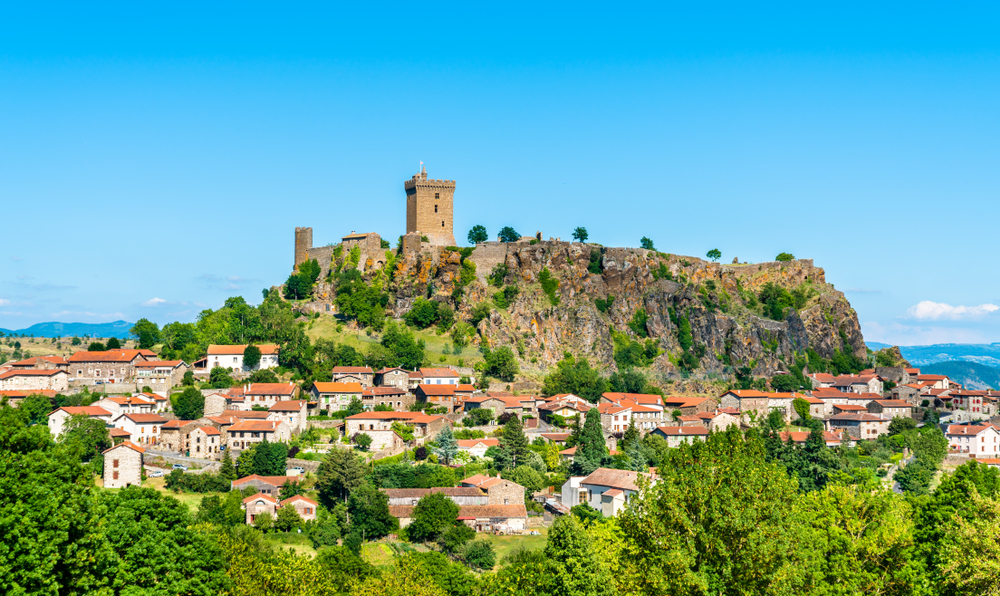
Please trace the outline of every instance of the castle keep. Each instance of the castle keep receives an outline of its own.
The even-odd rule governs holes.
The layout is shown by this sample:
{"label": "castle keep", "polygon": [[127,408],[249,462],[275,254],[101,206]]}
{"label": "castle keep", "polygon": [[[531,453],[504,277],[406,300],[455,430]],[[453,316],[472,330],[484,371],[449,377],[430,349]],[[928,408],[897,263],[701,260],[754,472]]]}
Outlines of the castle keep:
{"label": "castle keep", "polygon": [[422,236],[426,236],[432,245],[445,246],[452,246],[456,245],[453,229],[453,200],[456,183],[452,180],[442,180],[428,179],[425,166],[420,172],[404,183],[407,200],[407,234],[418,233]]}
{"label": "castle keep", "polygon": [[[404,253],[420,253],[421,237],[426,237],[431,246],[456,246],[453,229],[453,199],[456,184],[454,180],[442,180],[428,179],[425,166],[420,172],[404,183],[406,198],[406,234],[403,241]],[[309,227],[296,227],[294,245],[294,270],[306,261],[314,258],[319,262],[324,276],[328,273],[334,249],[334,245],[313,247],[313,229]],[[374,233],[352,233],[342,238],[342,247],[345,252],[357,245],[361,253],[360,265],[366,268],[380,268],[385,262],[384,251],[381,247],[381,237]]]}

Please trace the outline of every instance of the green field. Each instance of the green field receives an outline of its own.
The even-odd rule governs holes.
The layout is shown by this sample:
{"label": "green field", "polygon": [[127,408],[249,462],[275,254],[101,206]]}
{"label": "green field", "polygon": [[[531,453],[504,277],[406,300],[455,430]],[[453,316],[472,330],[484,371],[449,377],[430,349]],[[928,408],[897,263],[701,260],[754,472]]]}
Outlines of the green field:
{"label": "green field", "polygon": [[532,550],[544,548],[546,544],[548,529],[547,527],[536,527],[531,529],[541,532],[539,536],[523,535],[504,535],[482,534],[476,537],[489,541],[492,545],[497,555],[498,564],[507,554],[516,549],[521,548],[528,550]]}

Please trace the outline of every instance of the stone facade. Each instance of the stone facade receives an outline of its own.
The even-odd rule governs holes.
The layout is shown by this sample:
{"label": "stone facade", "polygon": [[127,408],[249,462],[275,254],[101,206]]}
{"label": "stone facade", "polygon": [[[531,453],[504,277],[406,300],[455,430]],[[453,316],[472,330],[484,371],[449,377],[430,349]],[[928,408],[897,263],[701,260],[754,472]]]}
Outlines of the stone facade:
{"label": "stone facade", "polygon": [[291,507],[295,509],[301,519],[305,522],[317,519],[317,502],[301,495],[296,495],[280,502],[279,508]]}
{"label": "stone facade", "polygon": [[147,386],[156,391],[169,392],[171,388],[180,385],[184,375],[190,368],[184,361],[157,361],[139,362],[135,364],[136,376],[135,381],[138,386]]}
{"label": "stone facade", "polygon": [[247,488],[253,487],[261,494],[277,497],[281,488],[286,481],[297,482],[302,478],[291,476],[265,476],[251,475],[246,477],[236,480],[231,483],[231,489],[243,491]]}
{"label": "stone facade", "polygon": [[123,488],[127,486],[141,486],[144,449],[128,441],[124,441],[102,452],[104,464],[103,477],[104,488]]}
{"label": "stone facade", "polygon": [[219,430],[209,426],[198,426],[189,433],[188,443],[190,452],[189,456],[195,458],[216,459],[221,457],[222,438]]}
{"label": "stone facade", "polygon": [[297,270],[300,264],[301,264],[310,258],[309,252],[313,244],[313,229],[310,227],[295,227],[294,255],[294,268]]}
{"label": "stone facade", "polygon": [[0,374],[0,390],[9,390],[13,391],[24,390],[50,390],[60,392],[68,389],[68,380],[69,374],[64,370],[55,369],[47,370],[39,370],[35,369],[21,370],[14,369]]}
{"label": "stone facade", "polygon": [[269,514],[273,521],[276,516],[276,512],[278,505],[277,499],[268,495],[258,494],[244,499],[243,504],[246,514],[246,525],[254,525],[257,517],[265,513]]}
{"label": "stone facade", "polygon": [[267,420],[280,421],[287,423],[292,433],[300,433],[306,429],[307,419],[307,400],[290,400],[288,401],[280,401],[270,408]]}
{"label": "stone facade", "polygon": [[392,387],[406,391],[409,386],[409,372],[401,368],[393,368],[389,369],[383,369],[375,373],[375,377],[374,381],[376,386],[381,387]]}
{"label": "stone facade", "polygon": [[261,442],[266,438],[270,442],[289,442],[291,435],[290,428],[285,422],[269,420],[245,420],[231,426],[227,431],[227,448],[237,451],[241,451]]}
{"label": "stone facade", "polygon": [[406,233],[417,233],[428,238],[432,245],[447,246],[455,246],[455,240],[453,226],[453,203],[456,181],[428,179],[426,169],[422,168],[421,172],[404,183],[407,201]]}
{"label": "stone facade", "polygon": [[89,385],[98,382],[102,384],[112,384],[132,381],[135,376],[135,363],[156,359],[146,357],[141,350],[118,350],[99,352],[82,351],[74,354],[68,359],[69,365],[70,381],[79,384]]}

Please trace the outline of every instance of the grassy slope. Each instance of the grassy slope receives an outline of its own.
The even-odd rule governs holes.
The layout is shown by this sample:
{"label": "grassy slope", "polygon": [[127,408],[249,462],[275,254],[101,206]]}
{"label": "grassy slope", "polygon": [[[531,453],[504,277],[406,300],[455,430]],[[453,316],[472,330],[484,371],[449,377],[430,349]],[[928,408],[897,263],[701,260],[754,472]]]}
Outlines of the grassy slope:
{"label": "grassy slope", "polygon": [[[380,338],[377,333],[367,337],[365,331],[352,330],[348,326],[341,324],[341,330],[337,331],[338,321],[333,316],[321,314],[319,318],[306,324],[306,333],[313,342],[319,339],[326,339],[351,346],[362,351],[371,345],[377,344]],[[450,336],[446,334],[438,335],[435,327],[423,330],[413,330],[416,339],[422,339],[426,345],[426,353],[432,366],[448,365],[453,366],[461,366],[460,360],[464,361],[464,366],[470,366],[483,359],[477,348],[469,346],[464,349],[461,355],[442,354],[446,344],[450,346],[452,342]],[[443,355],[445,360],[441,361]]]}

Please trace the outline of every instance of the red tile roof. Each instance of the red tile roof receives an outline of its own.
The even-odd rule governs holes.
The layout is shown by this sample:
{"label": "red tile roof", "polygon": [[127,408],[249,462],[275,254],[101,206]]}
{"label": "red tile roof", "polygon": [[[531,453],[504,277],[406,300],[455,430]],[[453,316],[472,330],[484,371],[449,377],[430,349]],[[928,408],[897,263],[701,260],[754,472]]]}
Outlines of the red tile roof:
{"label": "red tile roof", "polygon": [[[209,345],[207,351],[207,355],[243,355],[248,345]],[[271,344],[264,344],[255,346],[260,350],[262,355],[273,355],[277,354],[279,350],[279,346]]]}
{"label": "red tile roof", "polygon": [[455,378],[461,376],[453,370],[449,368],[421,368],[420,372],[424,378],[430,377],[439,378]]}
{"label": "red tile roof", "polygon": [[50,369],[46,370],[38,369],[13,369],[0,374],[0,380],[14,377],[25,376],[33,377],[48,376],[53,376],[57,374],[68,374],[67,371],[60,369]]}
{"label": "red tile roof", "polygon": [[281,501],[279,505],[284,506],[297,501],[301,501],[311,505],[315,507],[318,503],[302,495],[295,495]]}
{"label": "red tile roof", "polygon": [[261,493],[257,493],[257,494],[247,498],[243,499],[243,503],[247,504],[253,501],[260,500],[265,500],[277,505],[278,501],[277,499],[268,495]]}
{"label": "red tile roof", "polygon": [[605,468],[599,468],[591,474],[580,481],[581,485],[585,484],[610,487],[625,490],[635,491],[640,490],[637,482],[640,475],[648,479],[652,477],[648,474],[625,470],[621,470]]}
{"label": "red tile roof", "polygon": [[365,366],[338,366],[331,369],[332,374],[345,374],[349,373],[362,374],[373,374],[373,370],[369,367]]}
{"label": "red tile roof", "polygon": [[111,350],[102,352],[80,351],[72,355],[67,361],[71,363],[84,362],[103,362],[128,363],[138,358],[142,359],[143,355],[140,350]]}
{"label": "red tile roof", "polygon": [[335,393],[339,394],[354,393],[360,394],[364,391],[361,383],[355,382],[314,382],[313,385],[317,393]]}
{"label": "red tile roof", "polygon": [[245,395],[294,395],[296,387],[291,383],[254,383],[249,386],[249,390],[244,392]]}
{"label": "red tile roof", "polygon": [[371,387],[363,390],[363,396],[368,397],[386,396],[395,395],[404,395],[408,391],[394,387]]}
{"label": "red tile roof", "polygon": [[61,410],[71,415],[84,414],[91,417],[111,416],[112,413],[102,407],[92,406],[71,406],[67,407],[63,407],[59,408],[52,413]]}
{"label": "red tile roof", "polygon": [[709,435],[709,430],[702,426],[662,426],[654,429],[668,436],[681,436],[704,435]]}
{"label": "red tile roof", "polygon": [[135,365],[136,368],[175,368],[185,363],[181,360],[173,360],[169,361],[153,361],[137,362]]}
{"label": "red tile roof", "polygon": [[278,425],[282,423],[280,421],[262,420],[243,420],[231,426],[228,430],[229,433],[244,431],[259,432],[276,432]]}
{"label": "red tile roof", "polygon": [[416,388],[427,396],[454,396],[455,392],[455,385],[443,385],[421,384]]}
{"label": "red tile roof", "polygon": [[161,424],[167,422],[165,418],[157,414],[147,413],[131,413],[129,414],[124,414],[124,417],[129,419],[136,423],[145,424],[151,423],[156,424]]}
{"label": "red tile roof", "polygon": [[102,452],[102,454],[106,454],[110,451],[123,447],[131,449],[143,455],[145,449],[129,441],[124,441]]}
{"label": "red tile roof", "polygon": [[213,427],[209,426],[201,426],[197,428],[207,435],[219,435],[221,434],[219,430]]}
{"label": "red tile roof", "polygon": [[459,447],[471,448],[481,444],[487,447],[498,446],[500,440],[496,438],[480,438],[482,439],[458,440],[456,441]]}
{"label": "red tile roof", "polygon": [[288,400],[284,401],[278,401],[268,410],[271,412],[283,411],[290,412],[298,412],[308,403],[304,400]]}

